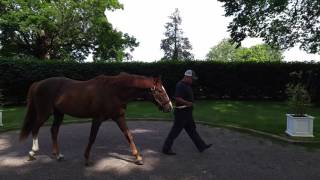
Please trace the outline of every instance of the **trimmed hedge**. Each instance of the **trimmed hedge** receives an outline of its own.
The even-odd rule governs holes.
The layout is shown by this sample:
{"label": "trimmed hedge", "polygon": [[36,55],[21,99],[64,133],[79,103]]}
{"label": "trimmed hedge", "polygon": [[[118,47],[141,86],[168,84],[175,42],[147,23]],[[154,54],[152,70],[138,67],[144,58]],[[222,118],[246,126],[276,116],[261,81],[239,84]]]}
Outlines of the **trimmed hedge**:
{"label": "trimmed hedge", "polygon": [[161,75],[168,93],[172,98],[176,82],[182,78],[185,70],[191,68],[196,72],[199,79],[195,85],[195,94],[196,98],[217,99],[225,98],[232,99],[254,99],[259,100],[263,99],[280,100],[286,99],[285,88],[286,84],[290,81],[289,73],[295,71],[304,71],[304,78],[300,81],[309,82],[308,88],[315,102],[320,102],[320,63],[306,63],[256,62],[235,62],[231,63],[211,62],[198,61],[184,62],[164,62],[144,63],[140,62],[110,63],[85,63],[50,61],[29,61],[0,59],[0,89],[3,89],[3,93],[7,102],[11,102],[20,103],[25,101],[28,89],[32,82],[55,76],[63,76],[79,80],[86,80],[101,74],[110,75],[114,75],[120,72],[125,72],[150,76],[154,76]]}

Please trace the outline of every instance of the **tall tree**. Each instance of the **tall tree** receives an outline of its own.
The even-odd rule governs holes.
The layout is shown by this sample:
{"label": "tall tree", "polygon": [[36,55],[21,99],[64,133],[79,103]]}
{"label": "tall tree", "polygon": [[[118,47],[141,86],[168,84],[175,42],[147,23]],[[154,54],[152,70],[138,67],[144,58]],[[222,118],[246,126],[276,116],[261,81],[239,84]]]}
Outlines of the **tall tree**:
{"label": "tall tree", "polygon": [[231,36],[234,41],[239,43],[248,36],[253,37],[260,37],[264,39],[264,41],[271,45],[276,45],[282,49],[286,49],[298,45],[307,52],[314,53],[320,53],[320,0],[238,0],[217,0],[224,3],[225,12],[225,16],[229,16],[234,17],[228,28],[231,32]]}
{"label": "tall tree", "polygon": [[179,14],[179,10],[175,8],[175,11],[169,18],[171,21],[165,24],[166,31],[164,34],[166,38],[161,40],[161,44],[160,46],[163,51],[164,51],[164,55],[163,60],[192,60],[193,58],[193,54],[189,51],[193,49],[187,37],[183,37],[183,32],[181,28],[180,27],[182,20]]}
{"label": "tall tree", "polygon": [[0,0],[0,56],[34,56],[40,59],[74,59],[78,61],[82,61],[92,52],[94,60],[102,60],[106,59],[121,60],[129,54],[124,52],[126,48],[132,49],[138,45],[135,38],[114,29],[105,16],[104,12],[106,8],[112,10],[122,8],[122,5],[116,0],[37,0]]}
{"label": "tall tree", "polygon": [[217,45],[213,47],[207,55],[206,60],[219,61],[225,62],[238,61],[282,61],[283,59],[282,51],[278,49],[272,47],[266,44],[262,44],[253,46],[248,48],[243,47],[239,46],[238,48],[236,44],[230,42],[230,40],[226,39],[224,39]]}

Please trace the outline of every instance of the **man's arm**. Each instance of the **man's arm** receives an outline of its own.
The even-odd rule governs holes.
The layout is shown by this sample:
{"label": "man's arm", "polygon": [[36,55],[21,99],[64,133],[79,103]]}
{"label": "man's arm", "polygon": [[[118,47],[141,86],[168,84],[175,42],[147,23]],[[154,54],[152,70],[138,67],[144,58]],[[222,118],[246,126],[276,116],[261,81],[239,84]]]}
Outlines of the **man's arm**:
{"label": "man's arm", "polygon": [[185,100],[184,99],[180,97],[176,97],[175,99],[177,103],[177,104],[181,104],[186,106],[189,107],[193,106],[193,103]]}

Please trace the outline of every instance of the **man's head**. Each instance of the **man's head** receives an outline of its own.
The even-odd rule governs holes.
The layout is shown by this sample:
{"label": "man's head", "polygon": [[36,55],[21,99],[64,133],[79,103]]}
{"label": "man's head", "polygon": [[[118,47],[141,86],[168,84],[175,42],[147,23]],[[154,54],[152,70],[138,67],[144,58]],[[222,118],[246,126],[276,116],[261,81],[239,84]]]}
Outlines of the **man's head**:
{"label": "man's head", "polygon": [[197,80],[198,78],[193,70],[189,69],[185,71],[184,76],[184,81],[188,82],[188,83],[192,84],[193,80]]}

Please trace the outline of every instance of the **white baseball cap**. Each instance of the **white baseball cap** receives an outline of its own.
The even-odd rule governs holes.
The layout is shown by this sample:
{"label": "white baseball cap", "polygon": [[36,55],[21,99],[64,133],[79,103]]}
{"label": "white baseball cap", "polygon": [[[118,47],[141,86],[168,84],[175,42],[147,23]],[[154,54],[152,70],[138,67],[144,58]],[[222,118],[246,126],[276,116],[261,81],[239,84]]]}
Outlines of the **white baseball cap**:
{"label": "white baseball cap", "polygon": [[198,78],[193,70],[189,69],[185,71],[184,75],[187,76],[192,77],[192,79],[197,80]]}

